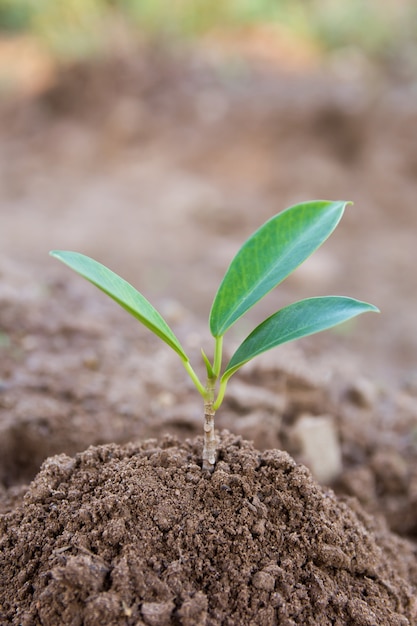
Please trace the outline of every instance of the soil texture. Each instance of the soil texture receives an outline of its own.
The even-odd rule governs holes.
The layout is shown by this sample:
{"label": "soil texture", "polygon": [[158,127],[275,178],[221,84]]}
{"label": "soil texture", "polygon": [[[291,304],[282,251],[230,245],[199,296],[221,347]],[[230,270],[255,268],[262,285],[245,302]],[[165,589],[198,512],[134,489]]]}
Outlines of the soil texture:
{"label": "soil texture", "polygon": [[1,586],[2,619],[17,625],[66,623],[76,625],[126,624],[206,626],[224,625],[377,625],[406,626],[417,621],[417,603],[412,589],[417,580],[416,556],[411,545],[391,534],[383,525],[378,525],[358,507],[337,499],[331,491],[320,488],[305,467],[297,465],[286,452],[272,451],[260,453],[241,439],[226,433],[221,438],[218,465],[211,476],[200,470],[201,440],[185,442],[149,440],[140,445],[94,447],[71,458],[64,454],[48,459],[28,491],[21,506],[2,519]]}

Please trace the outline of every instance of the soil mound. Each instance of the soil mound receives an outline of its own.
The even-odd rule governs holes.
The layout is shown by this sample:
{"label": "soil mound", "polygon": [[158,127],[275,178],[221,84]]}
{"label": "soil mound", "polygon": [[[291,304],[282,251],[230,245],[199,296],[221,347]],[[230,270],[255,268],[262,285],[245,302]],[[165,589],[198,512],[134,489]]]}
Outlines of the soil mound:
{"label": "soil mound", "polygon": [[29,488],[22,503],[11,513],[1,516],[0,591],[1,623],[29,625],[176,625],[186,626],[251,625],[317,625],[404,626],[417,623],[417,605],[412,592],[417,580],[417,568],[412,545],[394,535],[351,502],[338,499],[333,492],[318,486],[304,466],[297,465],[287,453],[278,451],[259,452],[242,439],[223,432],[220,443],[218,464],[212,476],[203,474],[200,467],[201,439],[180,443],[172,438],[122,446],[113,444],[90,448],[72,458],[63,454],[48,459]]}

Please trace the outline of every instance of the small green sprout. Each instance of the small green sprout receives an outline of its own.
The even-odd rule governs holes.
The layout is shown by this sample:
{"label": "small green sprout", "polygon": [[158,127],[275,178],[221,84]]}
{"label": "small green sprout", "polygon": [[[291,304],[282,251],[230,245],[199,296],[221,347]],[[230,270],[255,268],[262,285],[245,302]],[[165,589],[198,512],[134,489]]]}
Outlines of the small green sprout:
{"label": "small green sprout", "polygon": [[214,298],[209,318],[210,331],[214,339],[214,348],[212,361],[201,351],[207,374],[205,385],[200,381],[178,339],[157,310],[132,286],[122,278],[98,262],[80,253],[67,251],[54,251],[50,253],[99,288],[165,342],[177,353],[196,388],[203,398],[205,415],[204,430],[203,469],[213,472],[216,460],[216,440],[214,428],[214,416],[223,401],[227,384],[233,374],[254,357],[281,344],[328,329],[367,311],[379,312],[376,306],[350,298],[341,296],[330,296],[309,298],[294,303],[279,310],[257,326],[239,346],[226,366],[222,368],[223,337],[233,324],[307,259],[332,233],[342,218],[347,202],[311,201],[290,207],[271,218],[246,240],[233,259]]}

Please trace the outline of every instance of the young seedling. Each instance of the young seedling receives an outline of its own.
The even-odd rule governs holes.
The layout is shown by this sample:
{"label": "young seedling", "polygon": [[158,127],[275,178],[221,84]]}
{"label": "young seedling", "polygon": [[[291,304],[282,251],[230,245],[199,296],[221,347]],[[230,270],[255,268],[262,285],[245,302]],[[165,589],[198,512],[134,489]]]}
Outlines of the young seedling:
{"label": "young seedling", "polygon": [[376,306],[350,298],[341,296],[315,297],[301,300],[280,309],[255,328],[238,347],[226,366],[222,368],[223,337],[233,324],[309,257],[332,234],[342,217],[348,202],[312,201],[293,206],[277,214],[261,226],[242,246],[233,259],[215,295],[209,318],[210,331],[214,339],[214,347],[212,360],[201,350],[207,374],[205,384],[200,381],[177,337],[156,309],[132,286],[122,278],[98,262],[80,253],[67,251],[51,251],[51,255],[60,260],[100,289],[165,342],[177,353],[190,377],[204,401],[204,429],[203,470],[213,471],[216,460],[216,440],[214,428],[214,417],[224,398],[227,384],[232,375],[254,357],[281,344],[328,329],[367,311],[379,312]]}

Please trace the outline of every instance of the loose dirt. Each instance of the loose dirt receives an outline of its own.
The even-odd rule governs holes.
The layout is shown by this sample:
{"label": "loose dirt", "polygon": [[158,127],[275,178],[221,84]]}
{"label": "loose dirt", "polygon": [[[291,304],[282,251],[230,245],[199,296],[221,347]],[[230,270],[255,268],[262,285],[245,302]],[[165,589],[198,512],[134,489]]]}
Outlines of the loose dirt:
{"label": "loose dirt", "polygon": [[91,448],[73,458],[63,455],[49,458],[32,484],[21,507],[2,520],[1,597],[3,619],[15,624],[101,624],[194,625],[346,624],[407,626],[417,620],[417,604],[412,590],[417,578],[417,567],[412,546],[394,536],[357,508],[337,499],[332,492],[319,488],[305,467],[297,466],[287,453],[276,451],[260,453],[234,435],[222,434],[217,469],[208,477],[200,468],[201,440],[180,444],[167,438],[159,447],[156,440],[119,447],[113,445]]}

